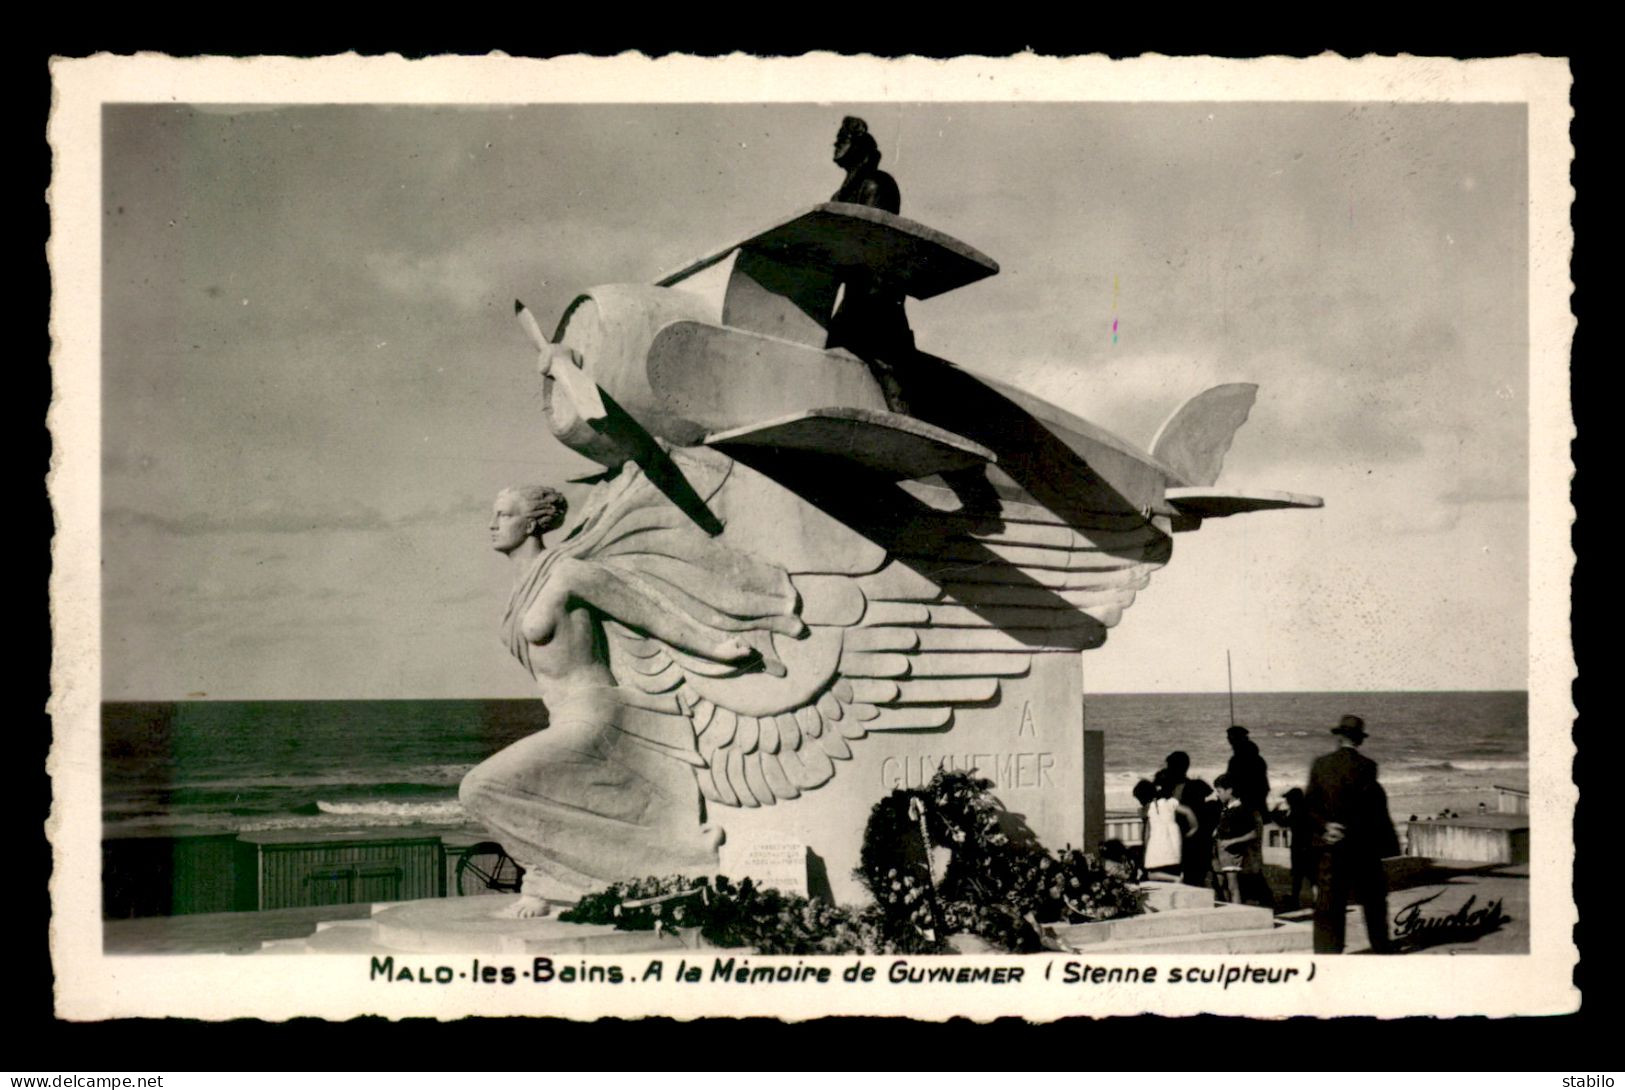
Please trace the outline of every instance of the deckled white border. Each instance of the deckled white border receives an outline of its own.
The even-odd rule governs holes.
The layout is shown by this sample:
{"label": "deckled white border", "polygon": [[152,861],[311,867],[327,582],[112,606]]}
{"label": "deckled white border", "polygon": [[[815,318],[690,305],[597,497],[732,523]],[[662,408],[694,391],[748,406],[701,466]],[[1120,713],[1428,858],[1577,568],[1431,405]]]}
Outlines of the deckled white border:
{"label": "deckled white border", "polygon": [[[55,849],[51,939],[59,1015],[73,1019],[169,1015],[203,1018],[386,1015],[456,1017],[469,1013],[639,1016],[877,1014],[922,1018],[1019,1016],[1039,1020],[1082,1014],[1218,1012],[1257,1015],[1540,1014],[1574,1010],[1573,814],[1570,595],[1570,441],[1574,435],[1567,378],[1574,323],[1570,310],[1570,74],[1564,61],[1533,57],[1472,61],[1407,58],[1216,59],[984,58],[879,60],[820,54],[791,59],[650,57],[480,58],[172,59],[150,55],[54,61],[52,229],[54,403],[49,416],[55,447],[49,485],[58,523],[51,588],[55,646],[51,706],[56,735],[48,766],[58,802],[47,827]],[[1016,986],[627,986],[401,987],[367,983],[367,958],[103,957],[100,951],[99,703],[100,699],[100,107],[108,102],[441,103],[752,101],[1302,101],[1499,102],[1528,104],[1530,295],[1530,740],[1532,929],[1529,955],[1318,959],[1314,983],[1267,988]],[[1045,958],[960,958],[953,965],[1020,964],[1040,975]],[[1219,957],[1137,958],[1136,964],[1218,963]],[[425,957],[421,963],[462,965],[460,957]],[[1309,956],[1266,963],[1308,966]],[[889,958],[871,958],[883,979]]]}

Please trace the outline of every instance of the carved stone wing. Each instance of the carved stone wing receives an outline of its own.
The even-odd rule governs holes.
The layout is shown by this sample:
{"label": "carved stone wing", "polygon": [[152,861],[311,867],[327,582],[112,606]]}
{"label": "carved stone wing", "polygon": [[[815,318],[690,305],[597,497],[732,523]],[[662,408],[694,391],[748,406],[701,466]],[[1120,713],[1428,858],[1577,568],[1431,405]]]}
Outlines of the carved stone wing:
{"label": "carved stone wing", "polygon": [[870,732],[950,730],[956,708],[997,702],[1002,678],[1025,676],[1035,653],[1095,648],[1169,554],[1169,536],[1146,520],[1103,515],[1098,526],[1067,524],[1037,505],[1003,502],[997,518],[974,518],[919,506],[877,569],[865,574],[792,573],[807,634],[799,639],[757,631],[787,668],[782,678],[693,658],[613,622],[607,625],[618,678],[665,703],[673,700],[691,719],[702,766],[694,769],[700,792],[714,804],[755,807],[795,798],[828,782]]}

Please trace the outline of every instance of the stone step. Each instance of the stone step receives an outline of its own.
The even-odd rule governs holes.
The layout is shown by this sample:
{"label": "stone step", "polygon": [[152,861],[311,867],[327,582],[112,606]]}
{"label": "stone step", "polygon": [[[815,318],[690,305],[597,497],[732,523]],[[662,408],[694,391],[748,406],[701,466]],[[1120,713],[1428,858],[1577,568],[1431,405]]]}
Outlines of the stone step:
{"label": "stone step", "polygon": [[512,894],[410,902],[377,912],[371,919],[373,943],[391,951],[406,953],[580,954],[614,954],[679,951],[698,945],[697,934],[660,934],[650,931],[621,931],[607,925],[589,925],[560,922],[556,917],[517,919],[501,914],[518,897]]}
{"label": "stone step", "polygon": [[287,938],[263,941],[259,949],[253,953],[259,955],[301,955],[309,953],[308,938]]}
{"label": "stone step", "polygon": [[691,928],[675,935],[622,931],[609,927],[562,923],[556,919],[522,920],[500,918],[482,927],[489,918],[489,906],[481,906],[478,912],[451,910],[452,921],[447,920],[447,906],[441,902],[439,911],[390,912],[407,905],[385,906],[372,918],[318,922],[316,931],[308,937],[267,941],[258,954],[349,954],[500,953],[514,955],[554,954],[559,955],[664,952],[696,948],[702,942]]}
{"label": "stone step", "polygon": [[[674,953],[695,948],[696,944],[679,934],[664,933],[659,935],[652,931],[608,931],[592,935],[556,934],[522,940],[522,949],[525,954],[584,954]],[[579,927],[583,925],[562,925]]]}
{"label": "stone step", "polygon": [[1185,885],[1180,883],[1146,882],[1137,887],[1145,896],[1147,912],[1163,912],[1175,910],[1211,907],[1216,902],[1212,890],[1206,887]]}
{"label": "stone step", "polygon": [[343,919],[318,921],[315,926],[316,933],[332,930],[360,930],[370,933],[374,923],[369,917],[359,919]]}
{"label": "stone step", "polygon": [[310,936],[263,941],[257,954],[363,953],[376,952],[379,948],[374,940],[372,920],[364,919],[317,921],[315,931]]}
{"label": "stone step", "polygon": [[1123,918],[1057,927],[1056,932],[1062,941],[1080,949],[1107,942],[1159,938],[1170,938],[1217,932],[1267,931],[1274,927],[1274,919],[1269,909],[1254,906],[1225,905],[1205,908],[1176,909]]}
{"label": "stone step", "polygon": [[1300,924],[1278,924],[1269,930],[1251,930],[1228,932],[1211,932],[1178,936],[1149,938],[1093,944],[1080,948],[1091,956],[1102,954],[1149,954],[1172,953],[1224,954],[1308,953],[1313,951],[1313,929]]}
{"label": "stone step", "polygon": [[394,908],[413,903],[410,901],[397,901],[393,902],[372,902],[369,907],[370,914],[375,916],[384,911]]}
{"label": "stone step", "polygon": [[376,938],[372,920],[353,921],[340,921],[319,925],[317,931],[305,940],[306,952],[313,954],[353,954],[382,952]]}

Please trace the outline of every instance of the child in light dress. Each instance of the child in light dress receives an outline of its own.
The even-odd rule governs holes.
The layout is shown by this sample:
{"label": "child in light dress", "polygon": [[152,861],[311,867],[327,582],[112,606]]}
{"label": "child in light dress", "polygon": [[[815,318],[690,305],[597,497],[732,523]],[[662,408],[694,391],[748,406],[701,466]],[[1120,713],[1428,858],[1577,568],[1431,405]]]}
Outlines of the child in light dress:
{"label": "child in light dress", "polygon": [[1160,787],[1147,780],[1142,780],[1134,787],[1134,796],[1144,810],[1144,867],[1150,880],[1180,881],[1184,839],[1194,836],[1199,826],[1196,813],[1172,796],[1172,789],[1166,783]]}

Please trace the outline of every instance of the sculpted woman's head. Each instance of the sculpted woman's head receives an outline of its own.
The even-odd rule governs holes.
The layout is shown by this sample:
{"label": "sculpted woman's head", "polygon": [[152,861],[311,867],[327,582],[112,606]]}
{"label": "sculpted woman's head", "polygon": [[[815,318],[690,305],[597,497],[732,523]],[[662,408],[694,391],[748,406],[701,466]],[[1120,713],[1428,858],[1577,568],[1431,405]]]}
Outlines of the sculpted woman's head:
{"label": "sculpted woman's head", "polygon": [[529,538],[538,538],[563,524],[567,510],[566,498],[558,490],[538,485],[505,488],[496,498],[490,527],[493,549],[508,554]]}

